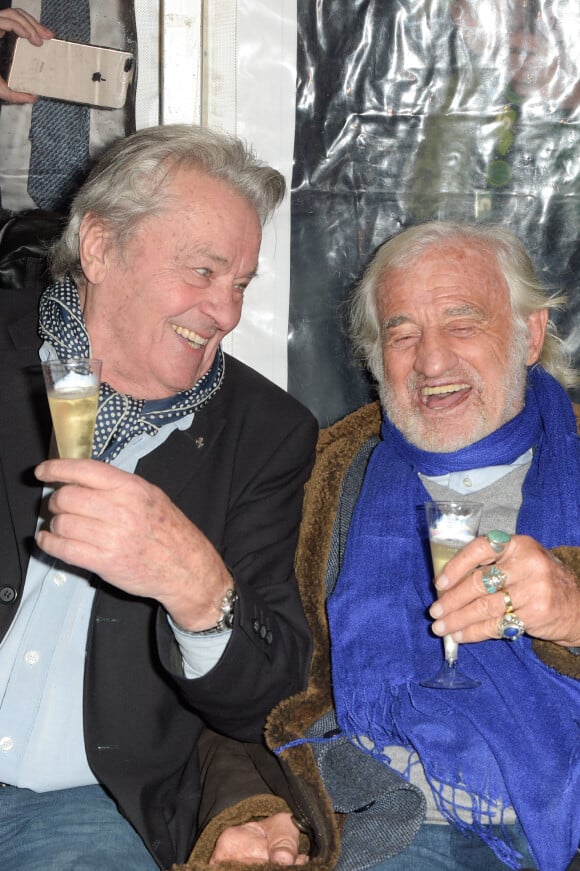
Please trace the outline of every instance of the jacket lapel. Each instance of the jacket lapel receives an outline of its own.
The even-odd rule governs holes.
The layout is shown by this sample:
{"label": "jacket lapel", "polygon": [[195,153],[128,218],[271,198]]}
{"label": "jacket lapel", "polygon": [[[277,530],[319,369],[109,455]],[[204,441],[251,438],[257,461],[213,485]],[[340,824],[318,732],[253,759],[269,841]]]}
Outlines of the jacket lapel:
{"label": "jacket lapel", "polygon": [[20,351],[0,350],[0,458],[4,487],[0,494],[0,564],[7,578],[24,577],[34,533],[42,488],[33,473],[34,466],[48,455],[51,427],[50,418],[37,351],[33,348]]}
{"label": "jacket lapel", "polygon": [[209,402],[207,406],[195,413],[193,423],[187,431],[175,430],[162,446],[139,461],[135,473],[162,488],[172,501],[179,505],[181,492],[187,487],[192,479],[203,477],[202,470],[207,470],[209,466],[208,458],[212,452],[227,421],[219,395]]}

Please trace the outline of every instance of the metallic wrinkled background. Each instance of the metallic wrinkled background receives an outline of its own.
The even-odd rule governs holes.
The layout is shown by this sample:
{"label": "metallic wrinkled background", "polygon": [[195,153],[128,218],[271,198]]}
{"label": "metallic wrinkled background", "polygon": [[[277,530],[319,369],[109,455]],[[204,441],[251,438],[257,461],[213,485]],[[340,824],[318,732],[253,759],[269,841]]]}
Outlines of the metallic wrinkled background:
{"label": "metallic wrinkled background", "polygon": [[298,0],[298,71],[294,173],[292,197],[292,264],[289,336],[289,390],[315,412],[324,427],[371,398],[372,385],[351,357],[345,329],[345,303],[353,284],[377,245],[404,227],[430,218],[477,219],[503,223],[524,240],[545,283],[555,292],[564,290],[570,298],[567,313],[554,318],[580,366],[580,241],[580,4],[573,0]]}

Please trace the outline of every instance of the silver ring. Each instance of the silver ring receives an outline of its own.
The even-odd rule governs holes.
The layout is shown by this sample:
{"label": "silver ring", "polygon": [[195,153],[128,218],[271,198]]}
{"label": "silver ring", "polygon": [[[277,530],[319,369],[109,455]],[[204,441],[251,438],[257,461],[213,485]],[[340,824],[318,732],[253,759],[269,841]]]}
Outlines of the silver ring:
{"label": "silver ring", "polygon": [[486,537],[493,551],[498,554],[502,553],[505,548],[512,538],[508,533],[500,530],[491,530],[487,533]]}
{"label": "silver ring", "polygon": [[509,641],[513,641],[520,637],[525,632],[525,626],[523,621],[512,611],[506,611],[506,612],[498,623],[497,629],[499,637]]}
{"label": "silver ring", "polygon": [[506,573],[496,565],[492,564],[485,569],[482,575],[482,582],[487,594],[492,594],[503,589],[507,579]]}

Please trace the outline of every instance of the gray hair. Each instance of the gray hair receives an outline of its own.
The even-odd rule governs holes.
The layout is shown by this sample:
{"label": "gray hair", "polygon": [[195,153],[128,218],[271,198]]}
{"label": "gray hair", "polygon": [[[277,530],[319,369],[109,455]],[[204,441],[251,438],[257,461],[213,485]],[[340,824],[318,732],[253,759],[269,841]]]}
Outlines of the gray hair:
{"label": "gray hair", "polygon": [[[465,225],[450,221],[434,221],[406,229],[380,246],[367,267],[354,292],[350,310],[351,335],[355,351],[364,361],[379,384],[383,382],[382,335],[377,308],[377,290],[388,278],[388,271],[403,268],[412,268],[413,263],[430,248],[445,247],[451,242],[467,242],[493,257],[508,287],[516,335],[527,335],[526,318],[532,313],[546,308],[550,311],[563,308],[567,298],[562,295],[549,296],[539,279],[524,244],[509,231],[497,225]],[[579,374],[570,366],[570,354],[557,332],[554,322],[549,318],[539,363],[565,387],[575,387],[579,381]]]}
{"label": "gray hair", "polygon": [[61,280],[68,271],[77,283],[85,281],[80,261],[79,233],[82,220],[89,213],[105,220],[119,246],[126,241],[139,221],[160,211],[165,206],[164,189],[175,171],[183,167],[195,169],[225,182],[255,209],[262,226],[285,196],[285,180],[281,173],[257,159],[252,150],[238,138],[198,126],[177,124],[146,128],[116,142],[104,152],[73,200],[67,225],[61,237],[54,246],[50,255],[50,266],[53,277]]}

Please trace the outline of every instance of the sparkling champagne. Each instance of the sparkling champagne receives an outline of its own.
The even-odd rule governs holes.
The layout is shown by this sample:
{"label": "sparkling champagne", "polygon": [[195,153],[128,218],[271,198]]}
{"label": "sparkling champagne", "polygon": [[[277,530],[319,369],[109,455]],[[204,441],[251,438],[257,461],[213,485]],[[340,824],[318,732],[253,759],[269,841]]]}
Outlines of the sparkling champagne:
{"label": "sparkling champagne", "polygon": [[[476,503],[468,501],[427,501],[425,507],[432,561],[435,577],[439,575],[448,562],[477,535],[483,507],[482,503]],[[429,678],[419,680],[420,686],[439,689],[467,689],[479,686],[480,682],[472,679],[460,671],[457,665],[459,644],[449,635],[444,635],[445,662],[436,674]]]}
{"label": "sparkling champagne", "polygon": [[42,367],[55,436],[60,457],[67,459],[91,459],[93,438],[98,405],[101,365],[101,361],[93,358],[77,357],[66,360],[51,359],[43,362]]}
{"label": "sparkling champagne", "polygon": [[[447,539],[431,539],[430,546],[433,566],[435,577],[440,573],[449,560],[459,552],[466,543],[466,541],[455,541]],[[454,641],[451,635],[445,635],[444,642],[445,657],[448,662],[456,662],[458,654],[458,643]]]}
{"label": "sparkling champagne", "polygon": [[450,559],[457,554],[466,543],[465,541],[441,540],[434,539],[430,543],[431,553],[434,572],[435,576],[439,574]]}
{"label": "sparkling champagne", "polygon": [[61,390],[48,394],[48,399],[60,458],[91,458],[99,391],[98,384],[86,389],[79,389]]}

